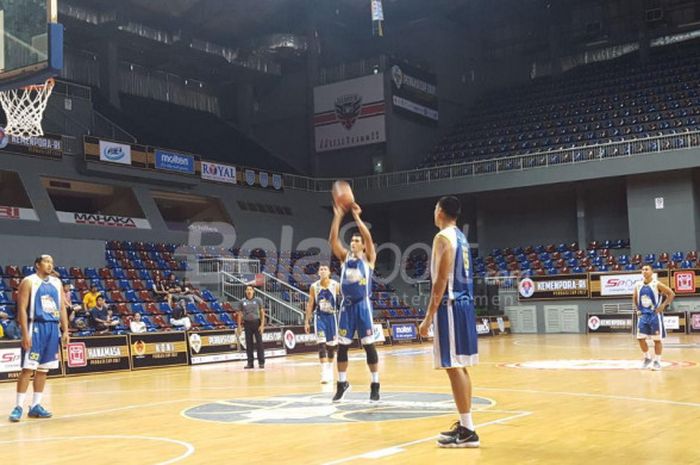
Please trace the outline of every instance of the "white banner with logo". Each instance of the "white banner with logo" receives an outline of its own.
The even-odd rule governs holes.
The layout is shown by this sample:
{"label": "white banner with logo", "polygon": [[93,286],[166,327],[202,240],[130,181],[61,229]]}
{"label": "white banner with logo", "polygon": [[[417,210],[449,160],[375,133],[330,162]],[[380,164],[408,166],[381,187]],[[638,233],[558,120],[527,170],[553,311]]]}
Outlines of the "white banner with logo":
{"label": "white banner with logo", "polygon": [[99,143],[100,160],[108,162],[129,165],[131,165],[131,146],[127,144],[123,144],[109,141],[100,140]]}
{"label": "white banner with logo", "polygon": [[57,214],[60,223],[74,224],[133,229],[152,229],[148,220],[140,218],[125,217],[113,215],[92,214],[72,212],[64,212],[58,211]]}
{"label": "white banner with logo", "polygon": [[0,220],[4,219],[9,220],[21,220],[38,221],[39,219],[34,209],[16,207],[0,206]]}
{"label": "white banner with logo", "polygon": [[21,349],[18,347],[6,348],[2,347],[4,348],[0,348],[0,373],[8,373],[17,372],[21,370]]}
{"label": "white banner with logo", "polygon": [[601,296],[632,296],[634,293],[634,288],[636,283],[642,280],[642,274],[620,274],[602,275],[600,276]]}
{"label": "white banner with logo", "polygon": [[386,141],[384,83],[383,73],[372,75],[322,86],[314,88],[314,111],[315,145],[317,152],[323,152],[378,143]]}
{"label": "white banner with logo", "polygon": [[236,167],[227,165],[203,161],[201,163],[201,178],[207,180],[221,182],[223,183],[236,184]]}

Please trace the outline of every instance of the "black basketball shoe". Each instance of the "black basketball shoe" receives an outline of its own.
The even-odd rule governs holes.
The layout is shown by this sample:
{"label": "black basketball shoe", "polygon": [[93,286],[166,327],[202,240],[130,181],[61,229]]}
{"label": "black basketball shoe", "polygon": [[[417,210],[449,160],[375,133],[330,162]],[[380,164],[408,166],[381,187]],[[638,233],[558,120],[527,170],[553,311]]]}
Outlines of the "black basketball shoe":
{"label": "black basketball shoe", "polygon": [[380,388],[380,383],[376,382],[372,382],[371,384],[370,401],[373,402],[377,402],[380,400],[380,396],[379,392]]}
{"label": "black basketball shoe", "polygon": [[479,438],[475,431],[470,430],[460,425],[456,430],[456,434],[449,437],[439,438],[437,442],[438,446],[442,448],[477,448],[480,444]]}
{"label": "black basketball shoe", "polygon": [[334,402],[338,402],[342,400],[346,393],[350,391],[351,387],[348,381],[342,382],[338,381],[337,384],[337,390],[332,400]]}

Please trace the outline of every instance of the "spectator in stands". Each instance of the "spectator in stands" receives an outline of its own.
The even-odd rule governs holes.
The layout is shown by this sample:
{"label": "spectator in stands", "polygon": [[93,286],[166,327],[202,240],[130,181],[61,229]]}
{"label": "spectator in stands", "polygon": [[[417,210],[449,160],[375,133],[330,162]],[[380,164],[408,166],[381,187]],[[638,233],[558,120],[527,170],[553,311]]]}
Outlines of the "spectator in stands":
{"label": "spectator in stands", "polygon": [[181,301],[174,307],[170,322],[174,329],[179,330],[189,330],[191,327],[191,320],[187,314],[186,307],[184,301]]}
{"label": "spectator in stands", "polygon": [[162,280],[158,280],[153,283],[152,291],[156,296],[158,301],[169,301],[169,294],[167,289],[166,282]]}
{"label": "spectator in stands", "polygon": [[141,319],[141,314],[136,312],[130,322],[130,329],[131,333],[145,333],[147,330],[145,323]]}
{"label": "spectator in stands", "polygon": [[91,328],[91,315],[89,311],[84,308],[80,306],[75,306],[78,308],[72,312],[69,318],[70,325],[72,329],[79,331],[86,330]]}
{"label": "spectator in stands", "polygon": [[67,309],[69,313],[69,321],[73,313],[77,310],[81,308],[81,306],[77,304],[72,304],[72,294],[73,286],[69,283],[64,283],[63,287],[64,295],[65,302],[67,302]]}
{"label": "spectator in stands", "polygon": [[204,303],[204,300],[195,292],[194,288],[190,282],[184,277],[182,284],[180,293],[175,295],[174,298],[176,300],[180,300],[184,299],[185,301],[193,304],[197,304]]}
{"label": "spectator in stands", "polygon": [[104,334],[109,332],[113,327],[118,325],[118,322],[113,320],[111,316],[111,311],[106,304],[104,296],[98,295],[96,302],[96,306],[91,310],[92,320],[94,321],[96,330],[97,330],[98,334]]}
{"label": "spectator in stands", "polygon": [[178,298],[182,291],[181,287],[174,274],[170,274],[165,284],[165,288],[168,294],[167,296],[167,300],[170,307],[173,308],[173,302],[179,300]]}
{"label": "spectator in stands", "polygon": [[17,339],[21,339],[21,334],[20,329],[14,317],[14,313],[9,309],[5,307],[0,307],[0,338],[11,339],[15,340]]}
{"label": "spectator in stands", "polygon": [[83,297],[83,306],[87,311],[91,311],[97,304],[97,298],[102,294],[98,290],[98,288],[93,284],[90,289],[90,291],[86,293]]}

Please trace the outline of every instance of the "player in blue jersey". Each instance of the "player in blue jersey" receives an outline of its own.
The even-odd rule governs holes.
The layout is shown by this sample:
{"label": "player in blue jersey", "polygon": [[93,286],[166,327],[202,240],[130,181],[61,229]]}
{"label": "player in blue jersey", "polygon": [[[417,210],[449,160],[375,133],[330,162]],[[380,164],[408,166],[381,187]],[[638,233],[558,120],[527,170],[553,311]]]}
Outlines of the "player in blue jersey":
{"label": "player in blue jersey", "polygon": [[[33,400],[27,415],[32,418],[49,418],[53,415],[41,405],[48,370],[58,368],[58,355],[61,339],[64,345],[68,343],[68,321],[61,281],[52,275],[54,266],[52,257],[48,255],[37,257],[34,264],[36,273],[24,278],[20,285],[17,301],[17,316],[21,331],[21,372],[18,379],[16,405],[9,417],[10,421],[17,422],[21,419],[29,383],[33,374]],[[59,322],[61,329],[59,333]]]}
{"label": "player in blue jersey", "polygon": [[335,351],[337,344],[337,325],[336,310],[338,301],[340,286],[338,282],[330,278],[330,269],[328,265],[321,264],[318,271],[320,279],[312,284],[309,290],[309,298],[306,309],[305,328],[306,333],[310,333],[310,323],[312,316],[314,320],[314,329],[319,347],[319,357],[321,365],[321,383],[325,384],[333,382],[334,375],[333,370],[333,363]]}
{"label": "player in blue jersey", "polygon": [[339,239],[339,227],[346,212],[334,204],[334,216],[331,226],[329,241],[333,254],[342,262],[341,280],[342,301],[338,319],[338,338],[339,346],[337,358],[338,374],[337,391],[333,398],[334,403],[340,401],[351,388],[347,380],[348,350],[356,331],[366,354],[366,358],[371,374],[370,401],[379,401],[379,392],[380,388],[378,366],[378,356],[374,341],[372,306],[370,299],[372,288],[372,275],[376,258],[375,248],[370,231],[360,217],[362,209],[355,202],[351,208],[352,215],[358,226],[359,233],[353,234],[350,245],[350,251],[344,248]]}
{"label": "player in blue jersey", "polygon": [[435,369],[446,369],[449,378],[455,403],[459,413],[459,420],[450,431],[442,432],[437,442],[440,447],[453,448],[479,447],[479,438],[476,433],[471,413],[471,399],[472,387],[467,367],[478,365],[478,353],[473,294],[472,268],[469,245],[464,235],[456,226],[456,222],[461,212],[461,205],[456,197],[447,196],[440,199],[436,205],[434,213],[434,223],[440,230],[436,235],[433,242],[431,265],[432,288],[427,313],[419,328],[421,336],[428,337],[430,326],[433,326],[434,337],[433,341],[434,365]]}
{"label": "player in blue jersey", "polygon": [[[651,265],[643,265],[642,270],[643,280],[637,283],[634,290],[633,299],[638,318],[637,338],[644,357],[641,367],[656,370],[661,370],[662,340],[665,335],[665,330],[663,326],[663,313],[675,298],[675,293],[667,286],[656,280]],[[651,338],[654,342],[654,355],[650,352],[646,339]]]}

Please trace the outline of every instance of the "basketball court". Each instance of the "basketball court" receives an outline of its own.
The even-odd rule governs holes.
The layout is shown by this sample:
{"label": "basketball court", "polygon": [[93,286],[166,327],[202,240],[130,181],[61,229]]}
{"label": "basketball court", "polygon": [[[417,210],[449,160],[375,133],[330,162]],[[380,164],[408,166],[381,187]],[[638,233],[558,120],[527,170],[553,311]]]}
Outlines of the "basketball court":
{"label": "basketball court", "polygon": [[[350,378],[354,391],[347,401],[331,404],[332,388],[318,384],[318,366],[315,354],[270,360],[265,370],[244,371],[242,362],[51,380],[46,403],[54,410],[55,418],[0,424],[5,463],[165,463],[270,463],[274,462],[316,464],[367,463],[486,463],[490,464],[543,463],[698,463],[700,457],[692,445],[700,423],[699,380],[700,344],[696,337],[682,336],[667,340],[664,369],[659,372],[640,370],[637,345],[631,336],[518,335],[481,340],[481,364],[473,370],[475,419],[482,443],[479,450],[448,450],[436,448],[434,435],[450,426],[456,417],[445,374],[431,370],[430,344],[396,346],[381,350],[382,402],[372,405],[367,400],[368,378],[362,351],[351,352]],[[14,384],[0,385],[2,405],[12,405]]]}

